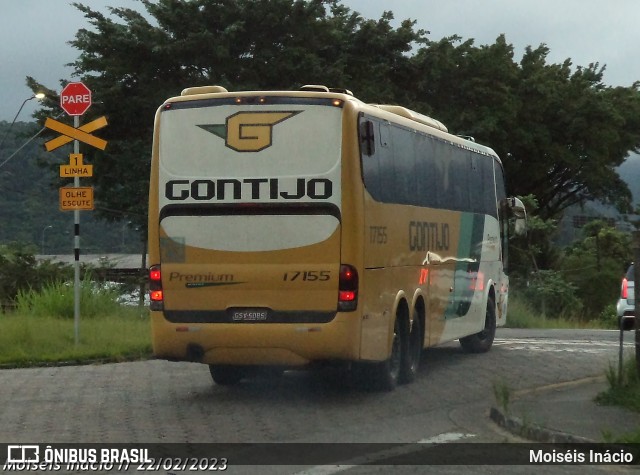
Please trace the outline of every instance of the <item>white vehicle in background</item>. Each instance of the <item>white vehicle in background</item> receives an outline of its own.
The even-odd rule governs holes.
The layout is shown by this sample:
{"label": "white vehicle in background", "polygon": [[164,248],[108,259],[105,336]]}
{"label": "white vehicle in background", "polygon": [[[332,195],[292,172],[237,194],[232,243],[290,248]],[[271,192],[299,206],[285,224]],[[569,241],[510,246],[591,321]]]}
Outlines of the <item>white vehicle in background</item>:
{"label": "white vehicle in background", "polygon": [[[622,280],[620,297],[617,304],[617,315],[619,319],[626,317],[634,317],[635,302],[634,283],[634,264],[632,263],[627,270],[625,275]],[[629,329],[626,324],[625,328]],[[634,321],[630,319],[629,322]]]}

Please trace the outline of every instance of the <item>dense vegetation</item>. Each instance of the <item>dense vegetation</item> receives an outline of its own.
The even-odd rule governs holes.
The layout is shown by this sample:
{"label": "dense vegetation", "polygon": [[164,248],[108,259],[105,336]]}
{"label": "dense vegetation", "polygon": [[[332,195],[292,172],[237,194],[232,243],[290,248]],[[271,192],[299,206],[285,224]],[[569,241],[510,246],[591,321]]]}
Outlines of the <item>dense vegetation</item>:
{"label": "dense vegetation", "polygon": [[[458,36],[434,39],[411,20],[395,22],[390,11],[378,19],[366,19],[335,0],[140,0],[139,9],[111,8],[108,16],[81,4],[75,4],[88,20],[88,27],[77,32],[72,43],[80,52],[73,65],[77,76],[93,90],[94,101],[89,117],[107,115],[110,124],[100,135],[110,142],[107,151],[89,151],[87,160],[94,165],[94,179],[98,208],[94,214],[109,222],[131,223],[131,228],[145,230],[149,159],[155,109],[168,97],[176,95],[186,86],[219,84],[231,89],[293,89],[307,83],[346,87],[363,101],[402,104],[443,121],[453,133],[468,135],[493,147],[504,161],[510,194],[527,198],[532,230],[526,237],[512,242],[512,277],[536,309],[552,316],[562,314],[578,318],[597,318],[615,298],[623,266],[631,257],[628,236],[600,224],[586,229],[576,244],[564,250],[553,245],[557,222],[568,207],[594,198],[629,212],[632,206],[630,191],[615,170],[640,144],[640,81],[628,87],[610,87],[603,83],[604,66],[595,63],[577,67],[568,59],[559,64],[547,63],[549,50],[544,44],[528,47],[520,59],[515,57],[514,48],[502,34],[492,44],[480,45]],[[32,78],[26,78],[31,90],[47,92],[38,120],[60,114],[58,93]],[[35,233],[49,238],[46,221]]]}

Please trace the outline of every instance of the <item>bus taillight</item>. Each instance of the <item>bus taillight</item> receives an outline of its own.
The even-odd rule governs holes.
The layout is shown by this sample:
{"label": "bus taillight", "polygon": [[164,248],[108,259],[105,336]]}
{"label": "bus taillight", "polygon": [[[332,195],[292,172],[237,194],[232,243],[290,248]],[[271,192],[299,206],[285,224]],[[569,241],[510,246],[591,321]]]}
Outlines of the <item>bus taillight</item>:
{"label": "bus taillight", "polygon": [[340,268],[339,281],[338,311],[353,311],[357,308],[358,285],[358,275],[357,271],[353,266],[346,264],[342,264]]}
{"label": "bus taillight", "polygon": [[155,311],[159,311],[163,310],[163,295],[160,265],[154,265],[149,268],[149,279],[150,301],[150,309]]}

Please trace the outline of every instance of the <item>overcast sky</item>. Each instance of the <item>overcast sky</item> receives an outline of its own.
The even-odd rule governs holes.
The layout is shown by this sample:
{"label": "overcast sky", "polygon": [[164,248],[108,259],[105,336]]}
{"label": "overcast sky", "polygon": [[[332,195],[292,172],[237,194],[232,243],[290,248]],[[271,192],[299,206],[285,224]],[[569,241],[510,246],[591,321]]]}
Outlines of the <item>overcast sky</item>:
{"label": "overcast sky", "polygon": [[[498,35],[504,33],[508,42],[514,45],[518,61],[527,45],[535,47],[544,42],[551,50],[549,62],[559,63],[570,57],[575,65],[586,66],[594,61],[607,66],[604,78],[604,84],[628,86],[640,78],[640,62],[637,57],[640,46],[640,1],[634,0],[509,0],[343,0],[343,4],[369,18],[378,19],[384,10],[392,10],[397,20],[409,18],[417,20],[417,27],[430,31],[429,39],[436,40],[455,34],[475,40],[475,45],[492,44]],[[67,44],[79,28],[88,27],[83,15],[66,0],[0,0],[0,120],[12,121],[21,105],[31,94],[25,83],[26,76],[32,76],[51,89],[60,90],[60,80],[78,80],[71,77],[71,69],[64,65],[76,59],[78,52]],[[137,0],[78,0],[79,2],[106,13],[106,6],[128,6],[142,11],[143,7]],[[27,121],[37,105],[35,99],[26,103],[17,120]]]}

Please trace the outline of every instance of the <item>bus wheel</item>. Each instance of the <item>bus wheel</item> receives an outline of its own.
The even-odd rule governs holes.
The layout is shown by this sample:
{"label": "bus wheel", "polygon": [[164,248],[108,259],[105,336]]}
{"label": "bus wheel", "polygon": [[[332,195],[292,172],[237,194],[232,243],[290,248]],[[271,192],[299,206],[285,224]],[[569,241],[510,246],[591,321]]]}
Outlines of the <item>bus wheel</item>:
{"label": "bus wheel", "polygon": [[494,298],[490,296],[487,301],[487,306],[486,310],[485,323],[483,330],[478,333],[462,338],[459,340],[462,347],[466,352],[475,353],[481,353],[489,351],[492,345],[495,336],[496,328],[496,315]]}
{"label": "bus wheel", "polygon": [[396,318],[394,325],[394,331],[390,358],[382,362],[370,365],[370,377],[375,389],[386,391],[392,391],[398,385],[402,365],[403,351],[407,337],[407,332],[403,330],[403,326],[399,318]]}
{"label": "bus wheel", "polygon": [[414,381],[418,372],[422,351],[422,344],[423,346],[422,336],[421,319],[417,315],[414,319],[411,331],[405,330],[408,335],[402,354],[402,362],[399,377],[399,382],[403,384],[410,383]]}
{"label": "bus wheel", "polygon": [[245,372],[242,368],[234,366],[222,365],[209,365],[210,372],[213,380],[217,385],[232,385],[236,384],[245,376]]}

